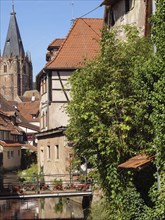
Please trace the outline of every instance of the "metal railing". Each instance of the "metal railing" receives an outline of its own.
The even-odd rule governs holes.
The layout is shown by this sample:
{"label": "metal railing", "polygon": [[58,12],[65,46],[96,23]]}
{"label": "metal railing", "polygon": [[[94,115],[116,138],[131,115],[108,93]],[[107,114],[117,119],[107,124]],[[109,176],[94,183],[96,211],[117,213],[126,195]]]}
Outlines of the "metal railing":
{"label": "metal railing", "polygon": [[[72,181],[69,179],[67,179],[67,175],[57,174],[59,175],[53,174],[55,175],[38,175],[28,176],[32,179],[30,181],[24,180],[25,181],[19,180],[20,179],[10,182],[10,181],[9,177],[8,180],[3,185],[3,195],[4,193],[11,194],[24,194],[33,193],[40,194],[50,192],[48,193],[53,193],[59,191],[92,191],[92,190],[94,183],[91,181],[83,181],[83,182],[79,180],[73,176]],[[55,178],[53,179],[55,180],[45,181],[46,177],[48,177],[51,179]],[[1,195],[2,193],[2,192],[0,192]]]}

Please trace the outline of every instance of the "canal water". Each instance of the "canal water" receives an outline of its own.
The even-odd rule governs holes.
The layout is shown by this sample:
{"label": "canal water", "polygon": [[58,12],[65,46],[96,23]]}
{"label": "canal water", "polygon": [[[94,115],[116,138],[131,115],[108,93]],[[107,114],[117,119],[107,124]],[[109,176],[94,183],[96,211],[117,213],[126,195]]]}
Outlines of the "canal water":
{"label": "canal water", "polygon": [[41,198],[37,199],[33,199],[15,200],[0,200],[0,220],[21,219],[21,220],[40,219],[84,219],[84,216],[82,206],[80,203],[76,202],[70,198]]}
{"label": "canal water", "polygon": [[[11,199],[4,200],[0,200],[0,220],[4,220],[17,219],[23,220],[40,219],[73,219],[82,220],[87,218],[89,205],[88,202],[89,199],[84,197],[85,198],[80,197],[72,198],[74,197],[68,198],[63,197],[65,198],[54,198],[22,199],[17,199],[9,200]],[[3,175],[0,179],[3,185],[3,189],[12,183],[13,183],[18,180],[18,176],[13,172],[9,173],[7,173]],[[0,189],[0,194],[4,191]]]}

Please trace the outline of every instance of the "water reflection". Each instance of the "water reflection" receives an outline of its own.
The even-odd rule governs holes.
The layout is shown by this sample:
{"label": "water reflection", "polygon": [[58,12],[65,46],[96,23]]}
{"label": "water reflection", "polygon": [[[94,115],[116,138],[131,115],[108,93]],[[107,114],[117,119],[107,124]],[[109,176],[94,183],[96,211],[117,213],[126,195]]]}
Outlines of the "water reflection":
{"label": "water reflection", "polygon": [[84,219],[83,216],[83,212],[81,204],[72,200],[68,198],[39,198],[41,199],[36,199],[30,200],[32,199],[18,200],[0,200],[0,219],[4,220],[17,219]]}

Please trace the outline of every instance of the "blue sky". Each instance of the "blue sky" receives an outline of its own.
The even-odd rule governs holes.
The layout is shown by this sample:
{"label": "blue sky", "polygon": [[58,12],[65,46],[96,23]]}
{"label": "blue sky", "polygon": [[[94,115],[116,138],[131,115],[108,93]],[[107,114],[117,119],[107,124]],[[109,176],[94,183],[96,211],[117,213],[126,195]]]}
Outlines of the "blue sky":
{"label": "blue sky", "polygon": [[[102,0],[14,0],[14,7],[16,14],[16,16],[20,31],[25,51],[30,51],[31,55],[33,67],[33,73],[34,81],[36,76],[46,63],[45,59],[47,47],[55,38],[65,38],[72,25],[71,20],[84,15],[90,12],[92,12],[84,17],[93,18],[103,18],[104,12],[104,7],[96,8],[101,4]],[[0,0],[0,34],[1,54],[3,51],[5,42],[12,8],[12,0]]]}

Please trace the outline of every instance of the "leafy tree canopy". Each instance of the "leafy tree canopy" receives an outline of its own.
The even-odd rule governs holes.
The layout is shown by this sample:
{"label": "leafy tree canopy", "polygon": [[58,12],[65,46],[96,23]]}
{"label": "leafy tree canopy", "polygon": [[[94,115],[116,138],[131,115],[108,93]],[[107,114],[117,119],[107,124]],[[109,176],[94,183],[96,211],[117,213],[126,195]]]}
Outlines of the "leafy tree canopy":
{"label": "leafy tree canopy", "polygon": [[[143,195],[138,192],[135,181],[135,176],[133,172],[121,171],[118,170],[118,165],[135,155],[144,152],[155,156],[155,163],[160,170],[161,180],[161,187],[164,188],[163,182],[165,178],[164,171],[165,153],[164,149],[165,143],[165,102],[164,104],[165,96],[164,45],[164,19],[164,4],[163,0],[157,0],[157,10],[155,15],[152,20],[154,25],[152,42],[144,37],[140,37],[136,28],[127,26],[123,27],[126,37],[124,41],[119,38],[121,30],[111,31],[103,30],[100,48],[100,55],[93,61],[86,64],[85,68],[75,71],[70,78],[72,100],[69,104],[67,109],[70,119],[68,128],[66,133],[70,141],[74,143],[76,153],[79,155],[83,154],[92,162],[99,171],[101,184],[110,204],[109,211],[110,219],[159,219],[165,217],[165,206],[164,208],[165,194],[157,190],[157,182],[151,189],[151,185],[146,186],[149,188],[143,190]],[[144,198],[147,195],[150,190],[151,195],[147,202]],[[153,52],[153,41],[157,49],[156,53]]]}

